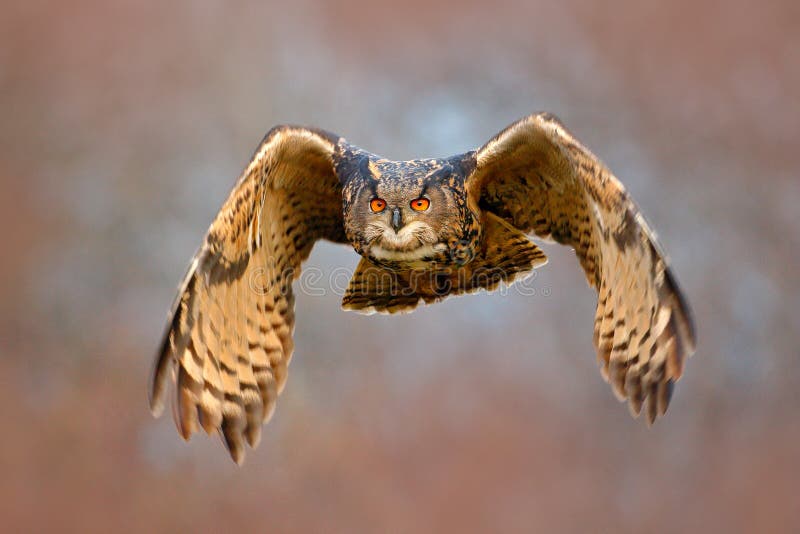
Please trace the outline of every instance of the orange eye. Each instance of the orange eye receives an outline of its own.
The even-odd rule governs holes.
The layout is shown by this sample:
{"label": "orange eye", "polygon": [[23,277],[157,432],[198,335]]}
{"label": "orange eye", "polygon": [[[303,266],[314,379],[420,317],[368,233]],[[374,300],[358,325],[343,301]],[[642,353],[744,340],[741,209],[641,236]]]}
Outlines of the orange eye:
{"label": "orange eye", "polygon": [[418,211],[424,211],[429,208],[430,202],[427,198],[422,197],[411,201],[410,205],[413,210]]}
{"label": "orange eye", "polygon": [[370,203],[370,207],[373,212],[378,213],[382,212],[386,207],[386,203],[383,199],[377,198],[373,198]]}

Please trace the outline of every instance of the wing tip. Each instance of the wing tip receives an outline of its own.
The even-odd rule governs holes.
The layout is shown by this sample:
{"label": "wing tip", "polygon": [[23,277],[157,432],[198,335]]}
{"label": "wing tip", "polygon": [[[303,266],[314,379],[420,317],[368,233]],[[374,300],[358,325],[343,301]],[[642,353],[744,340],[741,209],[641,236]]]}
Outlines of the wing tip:
{"label": "wing tip", "polygon": [[233,428],[232,425],[223,424],[220,430],[220,434],[224,445],[228,452],[230,457],[237,466],[242,466],[246,455],[244,443],[241,432]]}
{"label": "wing tip", "polygon": [[151,395],[148,395],[148,405],[151,415],[155,418],[160,418],[163,413],[164,409],[164,405],[163,401],[153,399]]}
{"label": "wing tip", "polygon": [[171,354],[167,354],[162,350],[154,361],[154,364],[150,373],[150,377],[147,395],[148,406],[153,417],[159,418],[163,413],[165,406],[164,398],[167,387],[167,367],[171,359]]}
{"label": "wing tip", "polygon": [[682,337],[685,342],[686,353],[686,357],[690,357],[696,350],[697,336],[696,325],[693,311],[685,295],[670,268],[665,268],[665,277],[676,302],[676,306],[672,309],[678,313],[680,321],[680,325],[683,331]]}
{"label": "wing tip", "polygon": [[148,404],[153,417],[160,417],[164,410],[165,404],[164,400],[168,386],[169,365],[175,363],[172,335],[175,330],[176,323],[179,319],[181,302],[185,293],[192,290],[193,285],[197,279],[196,274],[203,248],[196,252],[188,266],[168,315],[167,325],[162,335],[158,351],[151,367],[148,388]]}

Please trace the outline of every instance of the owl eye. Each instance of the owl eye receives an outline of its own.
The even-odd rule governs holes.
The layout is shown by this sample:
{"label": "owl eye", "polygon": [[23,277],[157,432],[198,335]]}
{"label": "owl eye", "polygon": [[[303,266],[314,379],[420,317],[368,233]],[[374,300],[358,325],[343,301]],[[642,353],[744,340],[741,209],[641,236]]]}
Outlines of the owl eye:
{"label": "owl eye", "polygon": [[370,208],[373,212],[378,213],[383,212],[386,207],[386,203],[383,199],[375,198],[370,201]]}
{"label": "owl eye", "polygon": [[411,208],[416,211],[424,211],[429,208],[430,202],[427,198],[422,197],[412,200],[410,204]]}

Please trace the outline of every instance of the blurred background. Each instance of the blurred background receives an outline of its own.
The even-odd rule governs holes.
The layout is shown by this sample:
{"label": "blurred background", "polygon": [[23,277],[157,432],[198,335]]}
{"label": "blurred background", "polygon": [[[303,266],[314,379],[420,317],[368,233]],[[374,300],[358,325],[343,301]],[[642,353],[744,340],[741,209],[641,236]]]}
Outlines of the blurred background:
{"label": "blurred background", "polygon": [[[560,1],[420,2],[387,5],[361,0],[339,3],[174,1],[5,1],[0,24],[0,222],[4,229],[0,276],[0,520],[7,531],[96,531],[411,532],[597,532],[726,531],[797,532],[800,528],[800,276],[800,164],[800,4],[791,0],[710,2]],[[237,469],[216,437],[197,436],[185,445],[168,416],[154,421],[146,406],[145,381],[177,284],[210,221],[266,130],[284,121],[324,127],[389,158],[447,156],[479,146],[507,124],[537,109],[553,112],[618,174],[658,231],[697,316],[699,342],[666,416],[651,429],[631,418],[600,377],[591,340],[595,298],[570,250],[549,245],[550,263],[533,278],[534,296],[483,294],[457,299],[392,318],[341,312],[336,292],[298,291],[296,345],[289,382],[260,446]],[[357,255],[347,247],[321,244],[307,263],[325,274],[357,265]]]}

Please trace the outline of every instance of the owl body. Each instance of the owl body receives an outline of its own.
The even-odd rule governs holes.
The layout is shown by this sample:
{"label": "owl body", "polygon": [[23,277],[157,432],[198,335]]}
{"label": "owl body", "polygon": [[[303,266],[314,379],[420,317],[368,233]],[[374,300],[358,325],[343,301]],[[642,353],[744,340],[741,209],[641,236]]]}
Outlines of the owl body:
{"label": "owl body", "polygon": [[476,150],[447,158],[392,161],[372,154],[327,131],[294,126],[278,126],[267,134],[210,228],[181,285],[154,366],[149,390],[152,413],[160,414],[171,384],[176,425],[185,440],[200,429],[220,434],[233,460],[242,462],[246,443],[254,448],[284,386],[293,349],[294,308],[293,283],[315,242],[322,239],[351,246],[362,256],[342,300],[342,308],[367,313],[407,312],[450,296],[495,288],[547,263],[545,255],[529,237],[530,233],[573,248],[589,283],[598,293],[593,338],[601,373],[619,399],[626,400],[634,417],[644,412],[649,423],[665,413],[685,361],[695,350],[695,330],[689,307],[678,286],[663,250],[630,196],[614,175],[553,116],[542,112],[518,120]]}

